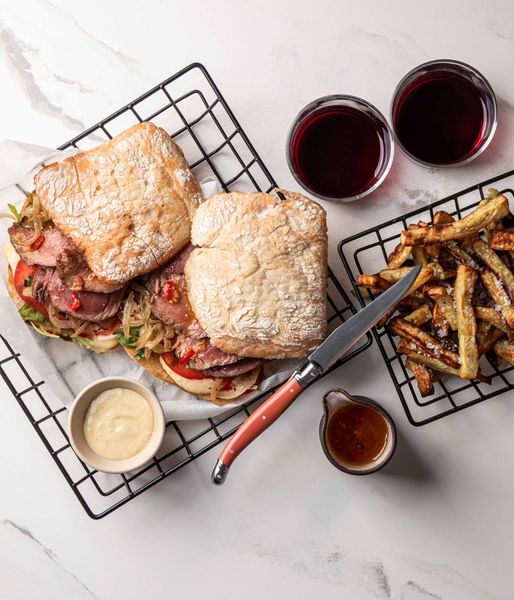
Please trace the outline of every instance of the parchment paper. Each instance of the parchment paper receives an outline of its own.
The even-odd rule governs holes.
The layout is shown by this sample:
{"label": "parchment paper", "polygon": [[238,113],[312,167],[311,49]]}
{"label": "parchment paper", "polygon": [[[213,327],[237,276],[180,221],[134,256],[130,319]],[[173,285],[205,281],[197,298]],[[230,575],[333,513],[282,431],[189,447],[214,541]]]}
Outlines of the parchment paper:
{"label": "parchment paper", "polygon": [[[0,263],[0,332],[7,340],[45,381],[53,394],[66,405],[72,402],[76,394],[84,387],[100,377],[121,375],[138,379],[153,389],[162,404],[167,419],[180,420],[205,418],[215,416],[250,400],[262,391],[284,381],[299,361],[272,361],[266,365],[264,377],[258,391],[244,396],[244,400],[233,402],[220,407],[206,401],[200,400],[176,387],[165,383],[153,377],[131,360],[122,348],[102,354],[96,354],[87,349],[66,341],[46,338],[35,332],[22,319],[8,295],[6,287],[7,262],[2,252]],[[64,153],[42,147],[11,141],[0,142],[0,212],[5,212],[8,202],[20,208],[25,196],[24,192],[33,190],[32,179],[35,172],[43,163],[54,162],[74,153],[69,151]],[[219,191],[218,183],[211,178],[200,182],[206,198]],[[6,218],[0,222],[0,244],[2,248],[8,241],[7,229],[13,221]]]}

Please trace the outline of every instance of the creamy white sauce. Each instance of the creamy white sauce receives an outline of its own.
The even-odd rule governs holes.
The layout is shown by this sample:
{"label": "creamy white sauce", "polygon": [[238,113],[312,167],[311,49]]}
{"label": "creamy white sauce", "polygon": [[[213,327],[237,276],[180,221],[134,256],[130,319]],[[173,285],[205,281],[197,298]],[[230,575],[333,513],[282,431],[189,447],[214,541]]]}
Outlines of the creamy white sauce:
{"label": "creamy white sauce", "polygon": [[135,455],[145,447],[151,436],[153,429],[153,413],[149,404],[143,396],[137,392],[124,388],[114,388],[105,391],[98,395],[91,403],[86,414],[83,427],[84,435],[87,443],[94,452],[107,459],[118,460],[129,458]]}

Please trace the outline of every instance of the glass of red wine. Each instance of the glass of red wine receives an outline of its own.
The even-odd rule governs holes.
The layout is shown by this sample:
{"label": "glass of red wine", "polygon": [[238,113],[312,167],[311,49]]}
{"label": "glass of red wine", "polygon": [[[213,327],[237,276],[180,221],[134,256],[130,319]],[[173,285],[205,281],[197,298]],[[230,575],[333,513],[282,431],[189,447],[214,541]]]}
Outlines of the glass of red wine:
{"label": "glass of red wine", "polygon": [[297,182],[311,194],[326,200],[347,201],[359,199],[375,190],[384,180],[392,164],[394,149],[393,136],[385,118],[374,106],[362,99],[346,95],[330,95],[315,100],[303,108],[295,119],[287,137],[286,154],[289,167]]}
{"label": "glass of red wine", "polygon": [[421,165],[442,167],[462,165],[471,161],[484,151],[491,141],[497,126],[497,102],[491,86],[482,74],[467,64],[453,60],[435,60],[423,64],[408,72],[399,83],[393,96],[391,111],[391,119],[396,140],[402,151],[410,158]]}

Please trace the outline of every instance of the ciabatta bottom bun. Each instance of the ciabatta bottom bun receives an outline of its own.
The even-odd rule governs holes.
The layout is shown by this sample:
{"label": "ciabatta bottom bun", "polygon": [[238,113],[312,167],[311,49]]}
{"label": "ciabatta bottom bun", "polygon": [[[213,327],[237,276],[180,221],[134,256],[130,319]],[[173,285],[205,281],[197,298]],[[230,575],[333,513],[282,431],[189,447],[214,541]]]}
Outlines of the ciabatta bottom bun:
{"label": "ciabatta bottom bun", "polygon": [[[217,378],[203,375],[201,371],[195,372],[191,369],[182,367],[176,362],[176,358],[170,354],[164,355],[159,355],[152,353],[148,359],[144,358],[137,359],[133,350],[129,348],[125,348],[128,355],[138,364],[144,368],[154,376],[166,382],[174,385],[193,395],[221,406],[234,400],[246,393],[256,388],[262,367],[257,367],[251,371],[235,377]],[[190,377],[193,372],[194,379]],[[183,374],[188,373],[188,377]]]}

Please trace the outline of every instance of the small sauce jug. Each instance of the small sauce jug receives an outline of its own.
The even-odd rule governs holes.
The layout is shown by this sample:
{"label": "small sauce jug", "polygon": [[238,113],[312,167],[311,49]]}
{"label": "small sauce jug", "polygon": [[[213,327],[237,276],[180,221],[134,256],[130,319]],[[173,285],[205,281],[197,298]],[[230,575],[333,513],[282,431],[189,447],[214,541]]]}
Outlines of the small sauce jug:
{"label": "small sauce jug", "polygon": [[323,399],[324,412],[320,424],[320,439],[323,450],[329,461],[337,468],[349,474],[362,475],[373,473],[383,467],[389,461],[393,454],[396,446],[397,437],[395,425],[389,414],[377,403],[367,398],[359,396],[352,396],[343,390],[338,388],[327,391]]}

